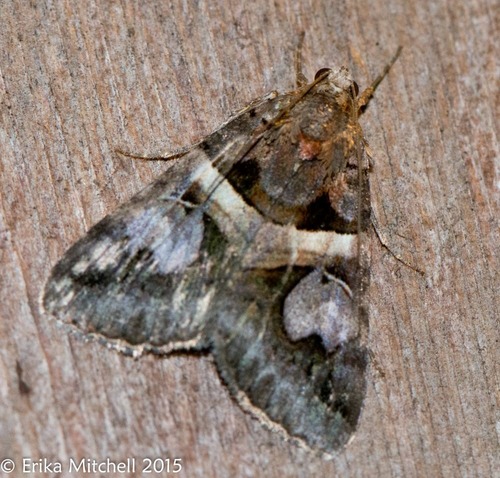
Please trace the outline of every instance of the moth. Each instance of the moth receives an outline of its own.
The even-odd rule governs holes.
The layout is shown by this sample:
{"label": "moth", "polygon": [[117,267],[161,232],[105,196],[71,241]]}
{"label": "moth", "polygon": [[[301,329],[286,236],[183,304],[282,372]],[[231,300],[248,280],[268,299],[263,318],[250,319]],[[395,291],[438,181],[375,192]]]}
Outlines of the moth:
{"label": "moth", "polygon": [[365,142],[358,118],[399,54],[399,49],[378,78],[361,94],[346,68],[320,70],[311,83],[305,82],[297,60],[297,88],[284,94],[272,93],[254,101],[198,144],[163,160],[178,158],[169,169],[147,188],[89,230],[54,267],[45,289],[42,306],[49,315],[126,353],[136,355],[146,352],[162,354],[180,350],[210,352],[223,382],[240,406],[285,436],[328,455],[346,443],[357,426],[366,389],[368,319],[366,297],[369,275],[367,232],[370,222],[369,163],[364,153]]}

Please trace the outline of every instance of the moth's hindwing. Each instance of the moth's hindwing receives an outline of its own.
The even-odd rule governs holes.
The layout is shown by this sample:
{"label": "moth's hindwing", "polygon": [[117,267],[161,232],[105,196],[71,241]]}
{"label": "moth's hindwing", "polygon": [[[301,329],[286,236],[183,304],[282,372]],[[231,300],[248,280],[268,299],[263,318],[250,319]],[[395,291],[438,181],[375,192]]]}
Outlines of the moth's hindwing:
{"label": "moth's hindwing", "polygon": [[74,245],[56,266],[47,284],[43,304],[48,313],[88,334],[98,335],[122,350],[140,349],[163,353],[176,349],[210,350],[223,380],[241,405],[309,447],[329,453],[348,441],[357,423],[365,391],[367,321],[364,304],[368,260],[363,239],[369,216],[369,196],[367,170],[360,158],[361,131],[358,124],[356,99],[352,93],[352,81],[343,68],[302,89],[257,101],[195,147],[143,192],[92,228],[87,235]]}

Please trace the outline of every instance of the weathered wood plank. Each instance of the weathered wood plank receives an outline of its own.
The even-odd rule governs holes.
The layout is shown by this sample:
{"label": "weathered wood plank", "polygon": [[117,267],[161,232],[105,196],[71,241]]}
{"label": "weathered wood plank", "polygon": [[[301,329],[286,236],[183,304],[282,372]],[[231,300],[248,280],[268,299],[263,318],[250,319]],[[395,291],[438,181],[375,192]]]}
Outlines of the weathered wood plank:
{"label": "weathered wood plank", "polygon": [[[67,470],[69,457],[120,460],[135,457],[139,467],[144,457],[182,458],[186,476],[445,476],[495,476],[500,470],[498,424],[499,197],[498,110],[498,62],[494,47],[499,25],[492,1],[451,4],[441,0],[416,2],[258,1],[246,6],[237,2],[75,2],[4,2],[0,3],[0,149],[1,153],[0,188],[0,458],[11,457],[20,468],[22,457],[60,461]],[[305,66],[310,77],[323,66],[349,65],[360,85],[366,85],[400,44],[405,49],[362,121],[375,159],[371,179],[375,212],[392,249],[425,270],[425,279],[399,263],[373,238],[371,341],[374,358],[367,400],[355,440],[330,463],[289,445],[242,412],[229,397],[208,357],[127,358],[94,343],[84,343],[69,337],[38,311],[38,298],[47,274],[66,248],[94,223],[153,179],[166,165],[134,162],[113,153],[116,147],[137,152],[159,152],[198,140],[248,101],[272,89],[287,90],[294,84],[293,53],[298,34],[305,30]]]}

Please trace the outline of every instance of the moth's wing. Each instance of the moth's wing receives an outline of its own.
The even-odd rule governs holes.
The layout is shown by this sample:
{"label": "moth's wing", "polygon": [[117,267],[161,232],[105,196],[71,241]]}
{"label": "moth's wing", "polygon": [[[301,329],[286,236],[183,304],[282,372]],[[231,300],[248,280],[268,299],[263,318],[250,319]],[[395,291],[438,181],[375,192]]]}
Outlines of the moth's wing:
{"label": "moth's wing", "polygon": [[[196,267],[200,260],[200,248],[204,238],[203,216],[195,210],[190,211],[181,203],[175,200],[175,183],[169,180],[171,174],[181,173],[182,169],[174,166],[175,170],[165,175],[131,201],[93,227],[85,236],[70,248],[54,268],[46,286],[43,304],[46,311],[63,322],[71,324],[86,333],[95,333],[121,344],[144,345],[167,350],[183,344],[197,346],[204,324],[203,307],[203,277],[196,275]],[[185,280],[191,280],[194,287],[199,286],[194,297],[183,286]]]}
{"label": "moth's wing", "polygon": [[[287,436],[302,442],[308,447],[330,453],[347,442],[355,429],[361,410],[366,388],[365,373],[369,354],[362,342],[364,324],[360,324],[357,308],[343,286],[335,281],[326,281],[321,271],[296,267],[292,269],[256,270],[240,275],[213,304],[214,309],[220,309],[218,325],[214,330],[212,351],[220,374],[242,407],[248,409],[274,429],[281,429]],[[325,336],[331,337],[331,343],[325,346]],[[307,327],[314,323],[320,327],[316,330]]]}
{"label": "moth's wing", "polygon": [[[288,436],[305,443],[308,447],[330,453],[347,442],[355,429],[361,412],[366,386],[365,374],[368,361],[366,342],[368,325],[364,305],[367,271],[365,244],[361,242],[367,227],[369,197],[367,172],[358,157],[358,149],[347,149],[343,142],[329,147],[329,139],[335,136],[335,130],[323,135],[324,99],[306,94],[291,104],[289,114],[265,132],[243,162],[237,163],[228,178],[249,203],[265,213],[266,222],[236,257],[243,257],[269,249],[272,254],[265,260],[253,262],[251,267],[233,267],[230,280],[213,300],[214,325],[212,336],[212,351],[220,374],[237,400],[273,428],[281,429]],[[280,241],[287,244],[285,260],[278,264]],[[331,257],[322,251],[324,244],[340,247]],[[320,188],[325,181],[339,182],[338,190]],[[330,153],[324,162],[315,157],[317,148]],[[258,175],[252,184],[249,164],[253,159]],[[340,243],[352,238],[351,247],[341,252]],[[331,126],[344,131],[345,127],[336,123]],[[318,141],[311,140],[319,128]],[[351,214],[359,208],[362,214]]]}
{"label": "moth's wing", "polygon": [[[217,287],[224,287],[214,279],[214,268],[224,254],[224,240],[214,243],[213,231],[216,227],[205,212],[205,203],[196,203],[189,191],[195,187],[196,178],[205,177],[204,168],[213,169],[213,163],[224,164],[226,168],[240,159],[242,146],[248,142],[248,132],[256,130],[264,117],[272,117],[284,100],[270,95],[246,108],[184,156],[156,181],[123,206],[96,225],[80,240],[70,248],[53,270],[45,288],[43,306],[48,313],[63,322],[74,326],[85,333],[95,334],[127,352],[130,345],[161,352],[184,348],[204,348],[207,344],[205,328],[211,314],[211,301]],[[219,185],[217,178],[210,187],[215,191]]]}
{"label": "moth's wing", "polygon": [[[281,125],[273,121],[299,97],[292,94],[266,99],[247,108],[189,153],[156,182],[111,216],[107,217],[71,248],[54,270],[46,288],[44,306],[49,313],[87,333],[94,333],[119,346],[138,345],[150,350],[166,352],[178,348],[211,348],[222,377],[241,404],[309,446],[329,452],[346,442],[354,429],[361,409],[365,385],[366,350],[363,346],[365,324],[360,318],[352,297],[347,291],[352,285],[343,286],[341,281],[324,282],[323,272],[316,270],[314,265],[294,265],[294,251],[290,250],[290,265],[271,265],[270,259],[259,260],[269,243],[271,255],[287,258],[286,239],[284,253],[277,250],[288,231],[261,217],[247,200],[242,197],[248,164],[243,164],[249,152],[272,143],[272,136],[280,134]],[[346,310],[333,315],[324,311],[341,307]],[[313,298],[311,303],[301,301],[308,291]],[[318,330],[313,329],[316,319],[325,322]],[[255,259],[251,268],[243,261],[248,257]],[[242,164],[242,171],[232,169],[235,164]],[[312,310],[319,310],[319,317],[311,317]],[[332,323],[337,330],[327,330]]]}

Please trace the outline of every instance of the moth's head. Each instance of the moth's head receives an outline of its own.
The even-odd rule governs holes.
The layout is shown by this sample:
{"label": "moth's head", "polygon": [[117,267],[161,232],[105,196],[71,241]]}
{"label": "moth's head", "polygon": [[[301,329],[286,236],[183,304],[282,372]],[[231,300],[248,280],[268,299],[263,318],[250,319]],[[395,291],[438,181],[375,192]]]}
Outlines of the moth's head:
{"label": "moth's head", "polygon": [[352,97],[356,98],[359,92],[359,88],[357,84],[350,75],[349,70],[343,66],[335,70],[327,68],[320,69],[315,76],[315,82],[317,81],[319,86],[323,86],[331,90],[335,94],[341,95],[347,93]]}

